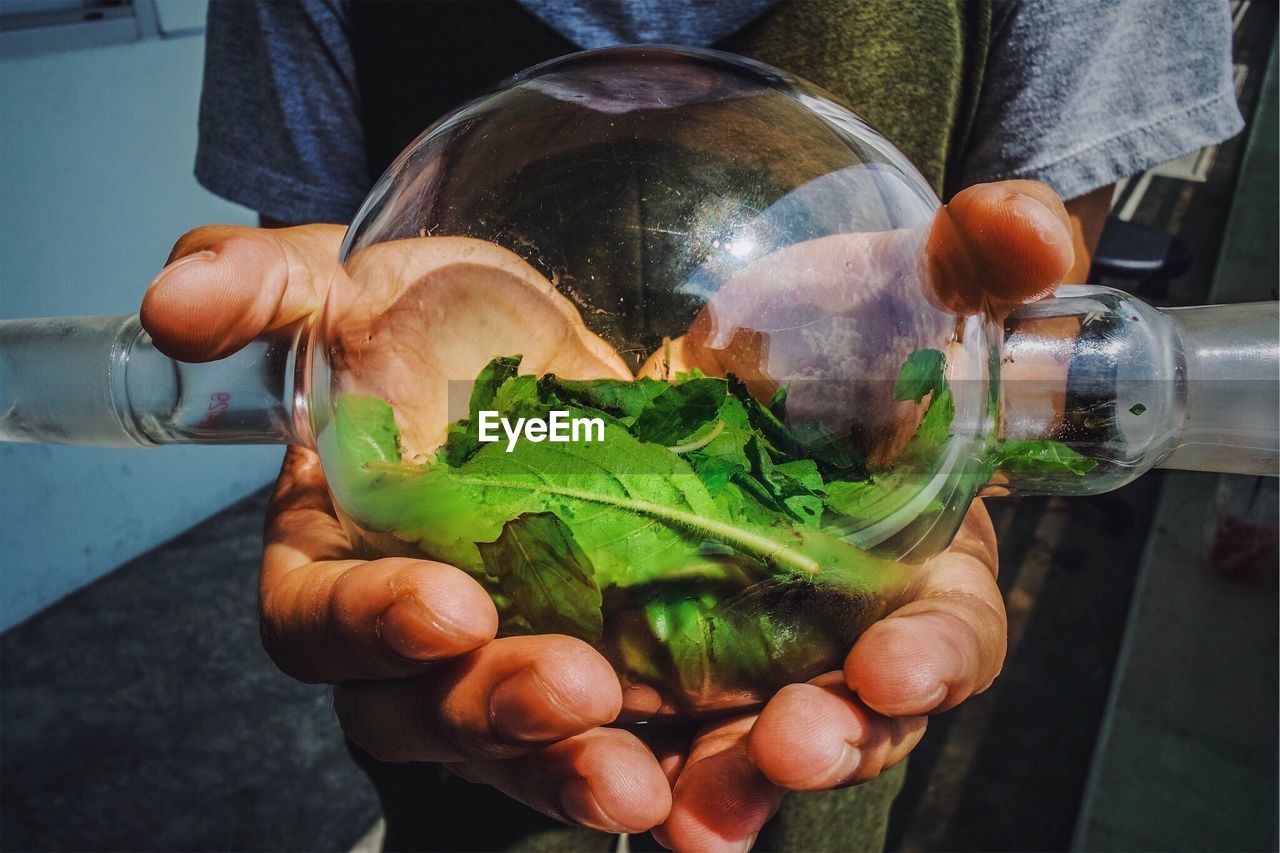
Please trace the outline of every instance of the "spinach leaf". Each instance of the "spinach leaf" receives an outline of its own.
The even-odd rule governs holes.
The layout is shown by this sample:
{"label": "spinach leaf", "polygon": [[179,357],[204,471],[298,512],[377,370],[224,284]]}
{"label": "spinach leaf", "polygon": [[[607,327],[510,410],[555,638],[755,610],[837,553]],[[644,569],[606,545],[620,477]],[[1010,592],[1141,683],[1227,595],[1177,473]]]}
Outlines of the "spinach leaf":
{"label": "spinach leaf", "polygon": [[904,452],[904,457],[913,461],[936,458],[942,448],[950,438],[951,428],[955,413],[954,399],[949,388],[944,385],[940,391],[935,391],[928,408],[916,432]]}
{"label": "spinach leaf", "polygon": [[823,480],[816,463],[807,459],[776,463],[766,444],[754,436],[745,446],[745,454],[750,463],[750,470],[736,475],[735,480],[744,490],[766,506],[804,524],[819,524],[823,508]]}
{"label": "spinach leaf", "polygon": [[[738,378],[687,374],[676,381],[564,380],[518,374],[519,357],[496,359],[476,378],[467,418],[452,423],[438,456],[422,466],[401,462],[400,438],[391,407],[378,398],[339,395],[333,425],[318,436],[327,462],[336,454],[330,485],[339,504],[364,530],[393,536],[427,556],[451,563],[473,574],[494,596],[505,632],[564,632],[597,644],[619,610],[640,607],[617,651],[629,672],[694,695],[712,685],[776,686],[818,666],[834,666],[867,620],[882,612],[883,591],[901,586],[909,569],[851,545],[858,531],[897,512],[927,527],[951,495],[973,494],[970,485],[996,466],[1034,474],[1085,473],[1096,464],[1058,442],[992,442],[982,466],[965,468],[928,502],[920,490],[935,478],[956,415],[942,352],[918,349],[906,361],[894,387],[894,398],[928,404],[895,469],[870,471],[852,441],[817,423],[787,424],[785,387],[762,404]],[[478,411],[495,410],[501,418],[546,418],[552,409],[607,422],[603,441],[569,442],[478,443]]]}
{"label": "spinach leaf", "polygon": [[392,407],[381,398],[346,394],[341,397],[335,413],[335,429],[338,437],[340,458],[388,463],[400,461],[400,433],[395,423]]}
{"label": "spinach leaf", "polygon": [[1039,474],[1063,474],[1084,475],[1098,466],[1096,461],[1084,456],[1067,445],[1060,442],[1049,440],[1004,440],[997,443],[992,455],[992,460],[996,468],[1011,472]]}
{"label": "spinach leaf", "polygon": [[514,612],[536,633],[564,633],[594,644],[600,641],[603,630],[602,594],[595,581],[593,565],[576,541],[570,528],[553,513],[530,513],[521,515],[505,524],[501,535],[493,543],[476,543],[487,571],[510,595]]}
{"label": "spinach leaf", "polygon": [[448,464],[456,466],[461,463],[479,448],[478,425],[478,413],[483,410],[494,410],[498,391],[508,380],[516,377],[521,356],[496,357],[483,368],[473,384],[469,404],[469,418],[453,422],[447,429],[443,456]]}
{"label": "spinach leaf", "polygon": [[849,438],[837,435],[827,425],[817,421],[806,421],[791,427],[790,433],[794,457],[814,460],[825,479],[859,480],[867,476],[865,456],[857,449]]}
{"label": "spinach leaf", "polygon": [[487,364],[476,378],[470,399],[469,414],[473,420],[480,410],[493,410],[498,391],[508,380],[517,376],[521,355],[505,357],[497,357]]}
{"label": "spinach leaf", "polygon": [[[527,513],[553,513],[571,529],[575,540],[593,563],[600,587],[646,584],[698,561],[705,542],[724,547],[753,561],[761,574],[792,573],[810,576],[848,566],[864,573],[870,583],[888,564],[815,530],[804,534],[764,512],[734,513],[727,498],[713,498],[689,464],[663,446],[638,441],[622,429],[606,430],[606,441],[585,443],[519,443],[512,454],[499,444],[486,444],[458,467],[438,463],[419,467],[362,461],[341,488],[340,500],[357,522],[370,530],[391,532],[434,558],[449,562],[484,578],[492,578],[475,544],[496,541],[507,522]],[[571,418],[584,412],[570,409]]]}
{"label": "spinach leaf", "polygon": [[787,511],[804,524],[815,525],[820,524],[825,506],[825,486],[816,462],[809,459],[802,459],[775,465],[771,480]]}
{"label": "spinach leaf", "polygon": [[748,423],[760,440],[772,451],[781,453],[782,449],[793,443],[792,438],[783,421],[771,410],[756,399],[744,382],[731,374],[725,378],[728,392],[740,402],[747,415]]}
{"label": "spinach leaf", "polygon": [[601,410],[617,418],[629,418],[634,420],[653,400],[671,387],[669,383],[650,378],[643,378],[633,381],[611,380],[565,380],[548,374],[540,380],[547,391],[563,402]]}
{"label": "spinach leaf", "polygon": [[918,403],[929,393],[935,393],[945,386],[945,355],[936,349],[917,349],[910,354],[900,370],[893,392],[894,399],[901,401],[911,400]]}
{"label": "spinach leaf", "polygon": [[749,471],[752,465],[744,449],[756,436],[748,421],[747,414],[738,400],[731,396],[725,395],[715,416],[696,432],[683,438],[680,444],[669,448],[687,460],[714,495],[729,479]]}
{"label": "spinach leaf", "polygon": [[[860,480],[842,480],[826,484],[826,513],[822,523],[835,534],[856,537],[856,531],[869,523],[884,519],[907,508],[934,478],[950,435],[955,413],[954,399],[945,376],[946,360],[940,350],[920,349],[911,353],[901,369],[894,388],[894,399],[919,402],[929,395],[928,406],[915,433],[905,446],[893,470],[875,472]],[[936,509],[931,502],[919,510],[919,516]]]}
{"label": "spinach leaf", "polygon": [[645,604],[644,615],[657,644],[634,644],[670,658],[669,670],[684,696],[696,697],[738,690],[775,689],[790,681],[802,680],[838,667],[858,634],[885,612],[888,602],[878,593],[816,585],[797,577],[764,580],[734,592],[707,585],[671,585],[660,590]]}
{"label": "spinach leaf", "polygon": [[765,448],[775,457],[783,461],[810,459],[817,463],[823,476],[829,478],[860,478],[865,476],[865,458],[848,438],[836,435],[824,424],[817,422],[804,422],[789,428],[784,421],[786,390],[780,388],[768,405],[760,403],[741,380],[731,374],[727,379],[729,393],[741,403],[748,416],[748,422]]}
{"label": "spinach leaf", "polygon": [[725,380],[698,378],[671,385],[662,393],[651,400],[636,418],[631,430],[632,434],[640,440],[669,446],[695,434],[705,425],[716,421],[727,394]]}

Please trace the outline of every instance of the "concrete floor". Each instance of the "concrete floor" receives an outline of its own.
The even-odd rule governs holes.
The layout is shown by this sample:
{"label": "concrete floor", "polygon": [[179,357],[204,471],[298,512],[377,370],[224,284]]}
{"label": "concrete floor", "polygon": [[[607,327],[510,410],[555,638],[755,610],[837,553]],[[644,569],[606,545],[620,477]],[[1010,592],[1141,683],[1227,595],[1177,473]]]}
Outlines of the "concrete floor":
{"label": "concrete floor", "polygon": [[371,786],[349,758],[331,709],[328,688],[300,685],[276,671],[261,648],[256,617],[256,580],[266,499],[264,493],[223,512],[170,543],[135,560],[0,637],[0,843],[3,850],[346,850],[374,823],[379,811]]}
{"label": "concrete floor", "polygon": [[[1280,641],[1274,526],[1250,544],[1257,550],[1251,565],[1232,565],[1208,547],[1224,517],[1275,525],[1276,481],[1173,472],[1163,485],[1156,523],[1145,558],[1075,843],[1086,850],[1274,850],[1280,837],[1277,828],[1277,722],[1280,718],[1280,689],[1275,652]],[[1215,303],[1275,300],[1277,283],[1277,54],[1273,46],[1225,237],[1208,300]],[[1237,543],[1248,526],[1231,531]]]}

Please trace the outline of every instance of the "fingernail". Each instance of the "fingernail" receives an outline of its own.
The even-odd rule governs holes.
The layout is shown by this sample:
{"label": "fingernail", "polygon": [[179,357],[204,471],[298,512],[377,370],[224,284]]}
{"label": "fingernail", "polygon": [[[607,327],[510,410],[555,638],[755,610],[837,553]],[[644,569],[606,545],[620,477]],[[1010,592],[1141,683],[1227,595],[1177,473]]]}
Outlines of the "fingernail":
{"label": "fingernail", "polygon": [[164,267],[152,282],[152,287],[177,270],[199,264],[208,263],[216,258],[216,253],[211,250],[203,250],[173,261]]}
{"label": "fingernail", "polygon": [[[427,609],[416,597],[406,596],[396,600],[378,617],[376,631],[386,645],[399,656],[414,661],[431,661],[450,656],[483,643],[486,638],[472,633],[468,635],[461,625],[440,618]],[[448,646],[442,647],[441,638],[451,642]]]}
{"label": "fingernail", "polygon": [[815,781],[816,784],[826,787],[840,783],[848,779],[857,769],[861,761],[861,755],[860,750],[850,744],[846,743],[839,757],[822,772]]}
{"label": "fingernail", "polygon": [[734,853],[748,853],[753,847],[758,836],[758,832],[748,837],[738,849]]}
{"label": "fingernail", "polygon": [[562,810],[569,819],[575,823],[606,832],[625,832],[628,828],[611,817],[605,812],[594,795],[589,782],[582,778],[574,778],[563,784],[560,793],[560,805]]}
{"label": "fingernail", "polygon": [[534,669],[527,668],[501,681],[491,692],[489,707],[491,724],[496,732],[514,743],[540,743],[565,737],[584,731],[594,725],[568,710],[546,685]]}
{"label": "fingernail", "polygon": [[947,699],[948,693],[948,686],[944,683],[940,683],[928,700],[924,703],[926,708],[931,711],[936,709]]}

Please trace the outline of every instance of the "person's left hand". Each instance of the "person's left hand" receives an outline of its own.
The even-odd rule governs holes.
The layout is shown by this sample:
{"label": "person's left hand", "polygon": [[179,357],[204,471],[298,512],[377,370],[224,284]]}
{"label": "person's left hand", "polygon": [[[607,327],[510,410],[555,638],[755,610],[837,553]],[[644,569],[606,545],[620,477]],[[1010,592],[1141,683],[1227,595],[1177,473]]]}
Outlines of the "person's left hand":
{"label": "person's left hand", "polygon": [[698,730],[687,748],[654,748],[673,785],[673,804],[667,820],[653,835],[676,850],[747,850],[789,791],[812,791],[864,783],[905,758],[924,734],[928,715],[949,709],[989,686],[1000,670],[1005,654],[1006,618],[995,576],[997,561],[994,530],[981,501],[975,501],[951,547],[921,568],[922,583],[913,600],[867,630],[847,657],[843,672],[830,672],[805,683],[786,686],[771,698],[762,711],[716,721]]}
{"label": "person's left hand", "polygon": [[[789,792],[829,789],[866,782],[906,757],[924,734],[928,715],[946,711],[987,688],[999,673],[1005,656],[1007,621],[997,581],[997,550],[994,529],[981,501],[974,502],[950,548],[921,566],[906,603],[862,633],[845,660],[842,672],[829,672],[806,683],[786,686],[771,698],[762,711],[716,721],[697,730],[690,745],[654,749],[673,786],[673,804],[667,821],[653,832],[660,842],[679,850],[746,850]],[[1023,180],[975,186],[960,193],[938,213],[923,249],[923,259],[939,300],[958,314],[985,312],[998,322],[1013,307],[1048,295],[1072,265],[1071,227],[1061,200],[1045,186]],[[720,370],[751,377],[753,364],[735,364],[730,349],[710,352]],[[689,364],[698,365],[697,342],[685,342],[683,353]],[[787,341],[774,336],[774,358],[787,349]],[[815,287],[831,280],[817,273]],[[843,256],[838,268],[844,269],[852,256]]]}

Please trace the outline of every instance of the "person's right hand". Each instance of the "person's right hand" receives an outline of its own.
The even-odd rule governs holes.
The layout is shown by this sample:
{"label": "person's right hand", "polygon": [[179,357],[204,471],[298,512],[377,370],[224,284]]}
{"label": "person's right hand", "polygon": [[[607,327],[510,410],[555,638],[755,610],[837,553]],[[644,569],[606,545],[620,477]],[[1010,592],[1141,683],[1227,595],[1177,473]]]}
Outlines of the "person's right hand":
{"label": "person's right hand", "polygon": [[[440,563],[397,557],[358,561],[331,503],[317,455],[306,448],[289,447],[269,510],[260,589],[261,631],[267,651],[283,672],[305,682],[334,684],[338,716],[349,737],[378,760],[442,762],[464,778],[494,786],[539,811],[567,821],[610,831],[643,831],[665,820],[671,801],[670,785],[651,751],[628,731],[600,727],[616,718],[623,703],[618,679],[605,659],[581,640],[555,635],[495,639],[498,615],[484,588],[462,571]],[[339,261],[340,226],[315,225],[275,230],[213,226],[185,234],[146,295],[141,320],[162,352],[185,361],[206,361],[227,356],[264,331],[285,326],[317,311]]]}

